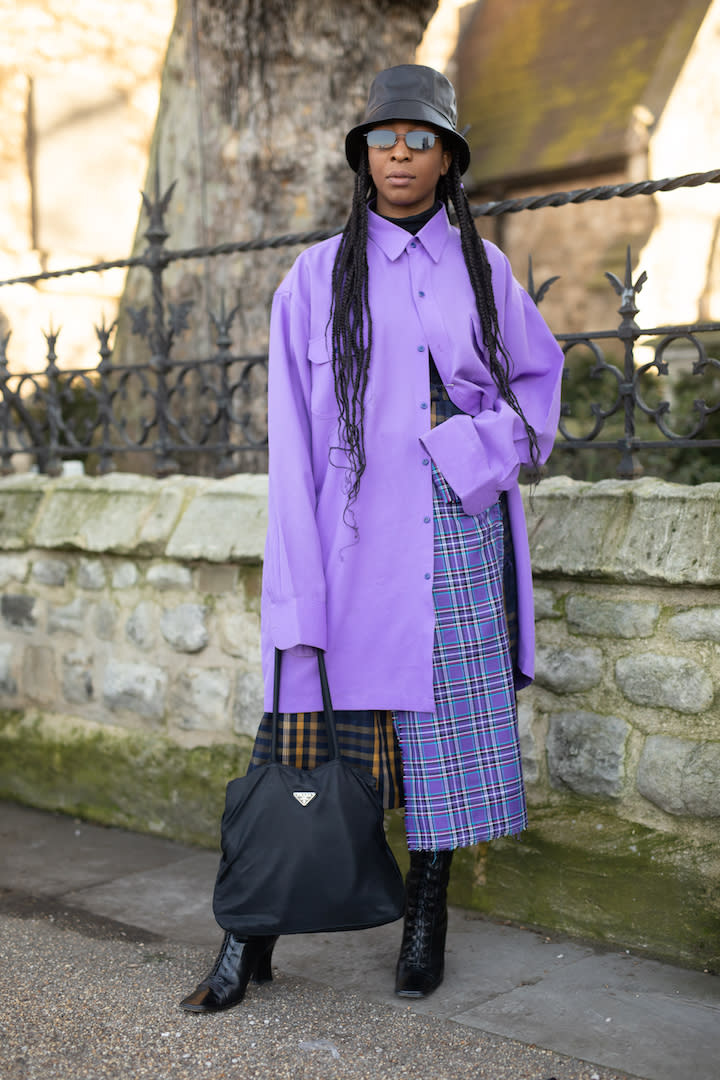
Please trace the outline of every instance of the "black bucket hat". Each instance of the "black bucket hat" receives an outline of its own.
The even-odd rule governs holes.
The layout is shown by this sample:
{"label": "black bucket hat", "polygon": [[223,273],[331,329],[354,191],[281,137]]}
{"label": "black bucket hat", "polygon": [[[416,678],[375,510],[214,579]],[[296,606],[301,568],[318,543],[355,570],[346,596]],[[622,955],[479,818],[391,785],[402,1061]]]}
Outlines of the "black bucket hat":
{"label": "black bucket hat", "polygon": [[456,130],[457,114],[456,98],[453,86],[446,76],[432,68],[420,65],[399,65],[380,72],[375,78],[370,88],[368,102],[362,122],[348,132],[345,143],[346,157],[352,169],[356,172],[360,164],[365,134],[378,123],[385,121],[415,121],[428,123],[441,130],[452,151],[462,175],[470,164],[470,149],[464,137]]}

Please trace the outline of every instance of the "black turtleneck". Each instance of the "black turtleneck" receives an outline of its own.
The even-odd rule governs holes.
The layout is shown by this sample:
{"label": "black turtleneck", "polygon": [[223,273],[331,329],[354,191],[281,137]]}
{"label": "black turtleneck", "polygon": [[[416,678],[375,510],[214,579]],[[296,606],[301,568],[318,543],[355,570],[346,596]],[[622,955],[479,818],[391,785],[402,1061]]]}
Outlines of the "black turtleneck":
{"label": "black turtleneck", "polygon": [[433,206],[426,210],[414,215],[398,218],[382,215],[391,223],[405,229],[415,235],[431,220],[442,206],[441,202],[437,201]]}

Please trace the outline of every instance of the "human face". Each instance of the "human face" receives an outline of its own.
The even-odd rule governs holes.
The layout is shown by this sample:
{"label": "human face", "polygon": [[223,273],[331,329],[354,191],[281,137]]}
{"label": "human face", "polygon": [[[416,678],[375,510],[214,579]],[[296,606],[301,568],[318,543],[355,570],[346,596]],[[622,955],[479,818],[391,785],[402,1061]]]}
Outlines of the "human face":
{"label": "human face", "polygon": [[[388,149],[368,148],[369,167],[377,192],[376,211],[383,216],[401,218],[417,214],[434,206],[436,189],[439,178],[447,173],[451,160],[451,152],[443,148],[441,140],[437,138],[432,148],[419,151],[409,150],[403,138],[399,138],[394,146]],[[398,137],[413,131],[430,131],[439,136],[439,131],[433,125],[406,121],[385,121],[373,127],[393,131]]]}

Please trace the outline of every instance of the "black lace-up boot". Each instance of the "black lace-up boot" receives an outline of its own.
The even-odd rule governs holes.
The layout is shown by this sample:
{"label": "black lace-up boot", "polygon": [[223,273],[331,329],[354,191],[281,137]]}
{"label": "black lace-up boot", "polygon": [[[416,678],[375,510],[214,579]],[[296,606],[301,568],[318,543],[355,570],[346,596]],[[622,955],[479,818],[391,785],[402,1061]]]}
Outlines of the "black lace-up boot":
{"label": "black lace-up boot", "polygon": [[271,957],[277,937],[254,937],[244,943],[227,932],[210,974],[180,1004],[184,1010],[196,1013],[216,1012],[233,1007],[242,1002],[249,980],[259,983],[272,980]]}
{"label": "black lace-up boot", "polygon": [[402,944],[397,967],[395,992],[400,996],[419,997],[428,995],[441,984],[444,972],[444,955],[447,926],[447,889],[453,851],[410,851],[410,869],[406,879],[406,909]]}

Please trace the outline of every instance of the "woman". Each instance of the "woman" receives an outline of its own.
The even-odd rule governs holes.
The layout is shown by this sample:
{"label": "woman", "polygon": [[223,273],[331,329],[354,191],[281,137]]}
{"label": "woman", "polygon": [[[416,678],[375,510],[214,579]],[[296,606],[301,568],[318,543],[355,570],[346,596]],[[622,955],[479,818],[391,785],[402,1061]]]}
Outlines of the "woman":
{"label": "woman", "polygon": [[[315,649],[324,650],[343,754],[373,771],[387,806],[404,805],[410,860],[403,939],[396,974],[396,993],[424,997],[442,981],[447,917],[446,894],[453,849],[517,833],[527,825],[514,691],[532,680],[534,637],[529,551],[518,478],[521,465],[539,466],[551,450],[558,416],[562,353],[531,300],[514,280],[505,257],[477,234],[460,179],[471,159],[468,145],[456,128],[455,90],[443,75],[425,66],[403,65],[381,72],[372,83],[365,117],[346,137],[346,156],[357,177],[351,214],[342,235],[303,251],[275,295],[271,323],[269,374],[270,496],[262,610],[266,708],[270,708],[274,649],[285,651],[281,692],[283,760],[312,768],[325,750]],[[215,968],[182,1005],[193,1012],[215,1011],[239,1003],[250,978],[269,979],[273,937],[241,943],[227,934]],[[251,767],[268,758],[267,716],[258,735]],[[447,220],[450,201],[459,227]]]}

